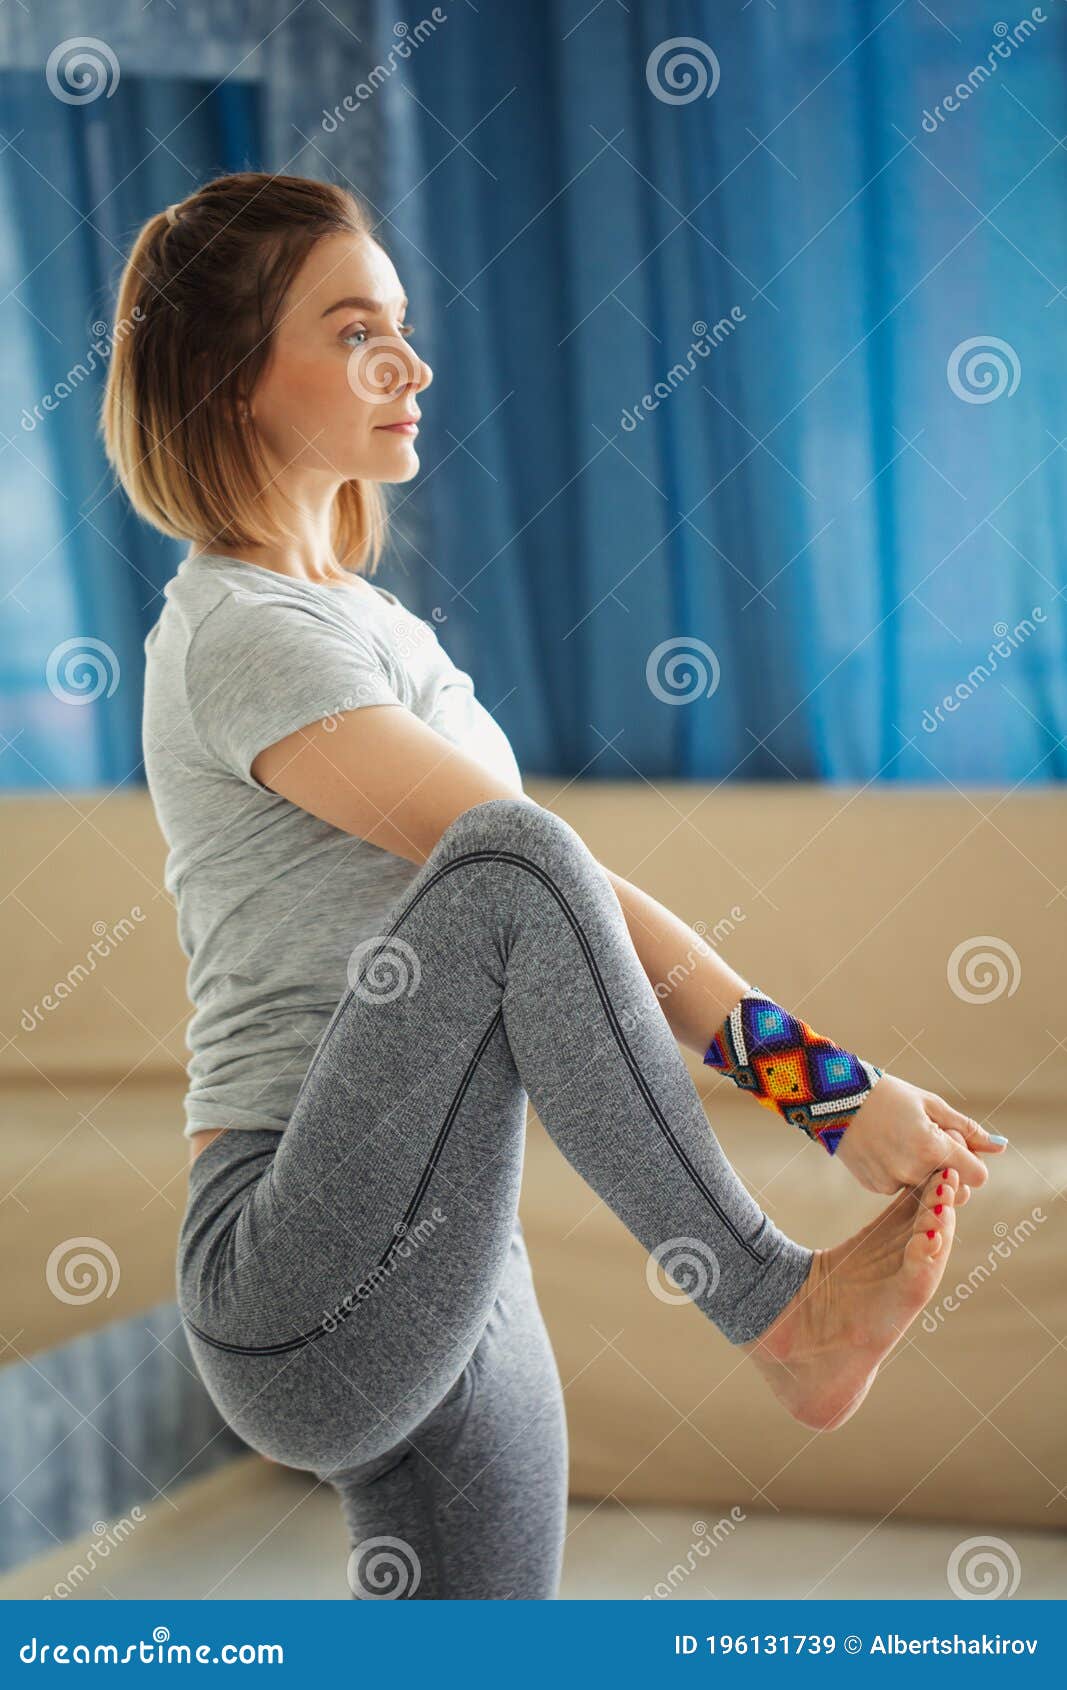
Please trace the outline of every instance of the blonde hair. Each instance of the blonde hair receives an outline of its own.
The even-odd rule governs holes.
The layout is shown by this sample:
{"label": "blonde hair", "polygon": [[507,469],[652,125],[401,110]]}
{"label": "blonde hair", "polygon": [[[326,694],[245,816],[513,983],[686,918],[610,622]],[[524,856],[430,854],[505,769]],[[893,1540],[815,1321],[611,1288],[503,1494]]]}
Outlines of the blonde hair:
{"label": "blonde hair", "polygon": [[[371,236],[368,216],[351,192],[329,183],[303,177],[246,172],[222,175],[147,221],[137,236],[120,279],[115,325],[137,325],[116,335],[99,425],[108,459],[137,514],[171,537],[233,548],[275,544],[281,534],[297,539],[284,521],[268,517],[261,500],[271,476],[252,419],[241,415],[270,356],[272,335],[288,288],[316,241],[336,232]],[[349,479],[337,490],[331,515],[332,545],[343,570],[374,574],[387,537],[388,517],[383,487],[373,480]]]}

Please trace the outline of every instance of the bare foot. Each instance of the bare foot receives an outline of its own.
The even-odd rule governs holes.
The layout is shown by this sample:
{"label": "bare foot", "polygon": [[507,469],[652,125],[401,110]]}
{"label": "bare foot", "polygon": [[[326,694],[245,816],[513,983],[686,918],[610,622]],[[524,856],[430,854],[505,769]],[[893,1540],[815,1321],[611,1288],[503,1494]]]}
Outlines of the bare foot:
{"label": "bare foot", "polygon": [[772,1324],[748,1349],[751,1359],[783,1406],[802,1424],[827,1432],[843,1424],[863,1402],[880,1364],[938,1288],[954,1239],[958,1173],[952,1169],[934,1174],[924,1187],[901,1192],[878,1218],[843,1243],[826,1251],[816,1251],[808,1280]]}

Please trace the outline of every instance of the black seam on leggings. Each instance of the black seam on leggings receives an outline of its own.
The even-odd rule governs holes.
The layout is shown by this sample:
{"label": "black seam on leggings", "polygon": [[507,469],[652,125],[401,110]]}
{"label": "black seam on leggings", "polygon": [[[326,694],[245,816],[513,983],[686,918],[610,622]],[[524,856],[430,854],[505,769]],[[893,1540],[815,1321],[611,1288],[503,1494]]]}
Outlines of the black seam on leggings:
{"label": "black seam on leggings", "polygon": [[442,866],[426,883],[399,916],[385,937],[390,937],[438,880],[458,866],[473,861],[506,861],[528,870],[551,891],[575,933],[599,994],[612,1031],[642,1095],[674,1154],[737,1243],[754,1259],[762,1264],[767,1260],[740,1232],[694,1167],[663,1114],[626,1040],[624,1032],[616,1016],[590,944],[578,918],[565,895],[552,878],[530,859],[506,849],[488,849],[465,853]]}
{"label": "black seam on leggings", "polygon": [[[504,861],[530,872],[552,893],[578,940],[616,1041],[648,1107],[671,1150],[723,1224],[743,1250],[762,1266],[767,1259],[743,1236],[695,1168],[667,1122],[629,1046],[614,1009],[588,939],[565,894],[539,865],[518,853],[503,849],[486,849],[461,854],[437,870],[400,913],[384,937],[391,937],[417,906],[422,897],[444,877],[467,863],[482,861]],[[466,1071],[402,1224],[409,1224],[439,1158],[460,1103],[489,1040],[502,1017],[502,1007],[495,1014]],[[187,1320],[187,1327],[211,1347],[242,1354],[278,1354],[294,1349],[323,1337],[329,1329],[324,1326],[283,1343],[262,1347],[234,1345],[214,1339]],[[346,1003],[354,995],[351,991],[335,1013],[328,1031],[336,1024]],[[383,1266],[398,1245],[395,1236],[378,1265]]]}
{"label": "black seam on leggings", "polygon": [[[425,1194],[463,1100],[483,1055],[502,1020],[502,1006],[494,1014],[468,1064],[401,1222],[396,1223],[392,1238],[372,1271],[372,1276],[386,1268],[406,1234]],[[185,1317],[185,1325],[202,1341],[217,1349],[240,1354],[271,1355],[284,1353],[308,1345],[326,1335],[332,1328],[322,1324],[292,1339],[267,1346],[238,1345],[216,1339]]]}

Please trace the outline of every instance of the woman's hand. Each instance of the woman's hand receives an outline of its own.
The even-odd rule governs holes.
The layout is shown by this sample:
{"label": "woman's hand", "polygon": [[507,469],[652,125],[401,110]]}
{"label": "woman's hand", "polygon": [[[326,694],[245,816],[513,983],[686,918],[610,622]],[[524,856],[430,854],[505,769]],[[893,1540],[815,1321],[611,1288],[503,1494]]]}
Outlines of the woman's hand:
{"label": "woman's hand", "polygon": [[984,1185],[989,1171],[979,1155],[1000,1153],[1006,1147],[977,1122],[956,1110],[940,1097],[885,1072],[847,1127],[836,1154],[864,1189],[889,1196],[904,1186],[920,1185],[937,1167],[955,1168],[960,1176],[959,1200],[966,1201],[963,1188]]}

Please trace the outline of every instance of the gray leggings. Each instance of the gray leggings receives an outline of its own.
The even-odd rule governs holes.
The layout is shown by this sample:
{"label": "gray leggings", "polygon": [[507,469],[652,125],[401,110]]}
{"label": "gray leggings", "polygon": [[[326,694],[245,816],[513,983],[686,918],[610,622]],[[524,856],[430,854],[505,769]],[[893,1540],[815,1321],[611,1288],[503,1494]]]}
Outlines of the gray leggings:
{"label": "gray leggings", "polygon": [[732,1343],[756,1338],[805,1281],[812,1254],[784,1237],[750,1196],[721,1151],[605,872],[570,824],[526,799],[496,798],[465,811],[449,826],[391,914],[391,926],[367,948],[315,1051],[285,1132],[227,1130],[194,1160],[177,1258],[178,1298],[195,1363],[222,1416],[253,1449],[329,1483],[339,1495],[349,1534],[348,1588],[360,1599],[550,1599],[558,1593],[567,1495],[567,1431],[559,1375],[536,1298],[517,1212],[528,1097],[564,1157]]}

